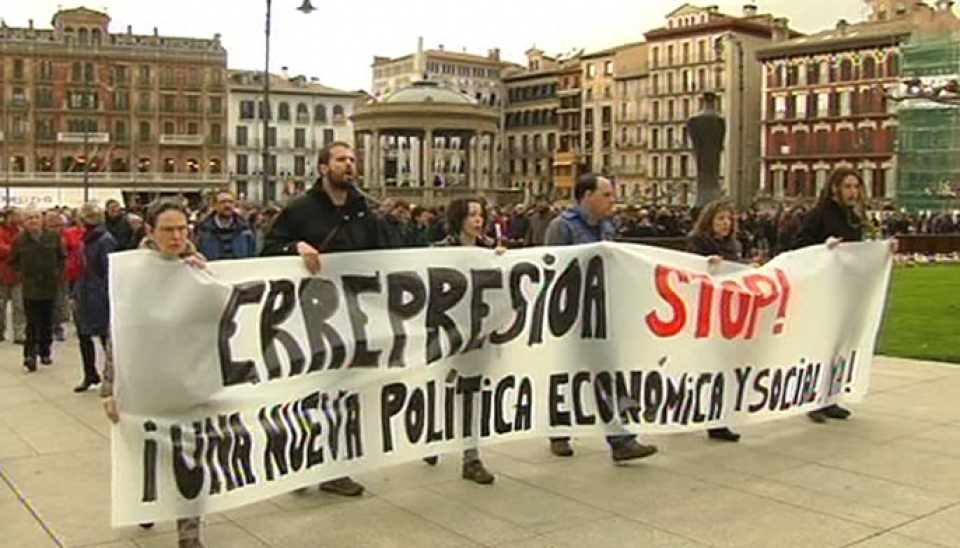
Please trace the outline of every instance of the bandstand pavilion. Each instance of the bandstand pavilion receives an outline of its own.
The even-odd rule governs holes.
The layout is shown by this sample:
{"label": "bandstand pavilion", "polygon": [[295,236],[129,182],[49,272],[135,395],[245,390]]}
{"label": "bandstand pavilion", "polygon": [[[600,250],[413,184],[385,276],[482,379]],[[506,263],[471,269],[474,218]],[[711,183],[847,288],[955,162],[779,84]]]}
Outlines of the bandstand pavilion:
{"label": "bandstand pavilion", "polygon": [[444,205],[456,197],[479,196],[501,204],[515,203],[523,200],[522,191],[501,188],[499,173],[499,146],[500,108],[482,104],[467,95],[441,87],[435,82],[421,81],[381,99],[356,107],[352,116],[364,190],[384,198],[402,198],[424,206]]}

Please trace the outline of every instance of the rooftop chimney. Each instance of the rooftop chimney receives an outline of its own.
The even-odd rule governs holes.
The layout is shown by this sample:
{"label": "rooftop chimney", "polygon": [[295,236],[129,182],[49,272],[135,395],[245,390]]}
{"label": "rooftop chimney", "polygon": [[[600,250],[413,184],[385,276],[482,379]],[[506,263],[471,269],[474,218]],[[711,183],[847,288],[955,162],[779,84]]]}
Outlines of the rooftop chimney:
{"label": "rooftop chimney", "polygon": [[837,22],[836,27],[836,29],[842,33],[846,31],[846,30],[849,26],[849,24],[846,19],[841,19]]}
{"label": "rooftop chimney", "polygon": [[444,46],[443,44],[439,44],[438,48],[442,53],[444,50]]}
{"label": "rooftop chimney", "polygon": [[500,61],[500,48],[494,48],[488,51],[488,58],[496,61]]}
{"label": "rooftop chimney", "polygon": [[34,21],[33,19],[29,19],[28,22],[29,29],[32,30],[34,29]]}
{"label": "rooftop chimney", "polygon": [[132,25],[128,25],[127,28],[127,35],[132,35]]}
{"label": "rooftop chimney", "polygon": [[289,79],[288,68],[287,66],[282,66],[281,69],[281,73],[284,79]]}
{"label": "rooftop chimney", "polygon": [[158,37],[159,36],[158,29],[159,28],[155,27],[153,29],[153,35],[154,37]]}
{"label": "rooftop chimney", "polygon": [[747,18],[751,18],[757,16],[758,12],[758,7],[754,4],[745,4],[743,7],[743,17]]}
{"label": "rooftop chimney", "polygon": [[780,17],[773,19],[772,26],[772,40],[775,42],[781,42],[789,40],[790,38],[789,19]]}

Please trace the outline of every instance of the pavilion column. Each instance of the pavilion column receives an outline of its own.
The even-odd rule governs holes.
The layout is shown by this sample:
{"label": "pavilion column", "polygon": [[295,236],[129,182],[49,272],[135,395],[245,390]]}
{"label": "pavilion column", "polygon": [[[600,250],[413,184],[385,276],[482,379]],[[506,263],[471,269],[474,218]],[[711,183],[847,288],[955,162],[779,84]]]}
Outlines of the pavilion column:
{"label": "pavilion column", "polygon": [[379,130],[374,130],[369,134],[371,135],[369,153],[365,154],[365,158],[369,158],[370,184],[371,188],[379,188],[382,186],[379,157],[380,157],[380,135]]}
{"label": "pavilion column", "polygon": [[482,148],[481,144],[482,140],[482,133],[474,131],[471,135],[471,155],[472,159],[470,176],[470,183],[472,188],[482,188],[480,173],[481,174],[482,157],[481,152]]}
{"label": "pavilion column", "polygon": [[432,128],[428,128],[425,132],[422,155],[424,168],[424,185],[427,187],[432,187],[434,179],[434,136]]}
{"label": "pavilion column", "polygon": [[472,133],[464,133],[461,137],[461,147],[463,151],[463,164],[462,168],[463,176],[463,182],[467,188],[475,188],[471,175],[474,160],[472,146],[473,148]]}

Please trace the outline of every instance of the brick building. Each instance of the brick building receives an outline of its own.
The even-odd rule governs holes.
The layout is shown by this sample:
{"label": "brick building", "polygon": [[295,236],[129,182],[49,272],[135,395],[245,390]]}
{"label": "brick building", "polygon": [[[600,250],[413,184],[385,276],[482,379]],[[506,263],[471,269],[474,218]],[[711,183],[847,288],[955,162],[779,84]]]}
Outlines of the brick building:
{"label": "brick building", "polygon": [[0,127],[3,153],[1,160],[7,196],[15,205],[37,200],[45,204],[81,202],[86,188],[91,198],[119,193],[194,192],[226,184],[226,53],[217,35],[212,39],[162,37],[155,28],[152,35],[135,35],[129,26],[125,32],[111,32],[109,15],[81,7],[55,13],[51,29],[36,29],[32,20],[27,27],[0,27]]}

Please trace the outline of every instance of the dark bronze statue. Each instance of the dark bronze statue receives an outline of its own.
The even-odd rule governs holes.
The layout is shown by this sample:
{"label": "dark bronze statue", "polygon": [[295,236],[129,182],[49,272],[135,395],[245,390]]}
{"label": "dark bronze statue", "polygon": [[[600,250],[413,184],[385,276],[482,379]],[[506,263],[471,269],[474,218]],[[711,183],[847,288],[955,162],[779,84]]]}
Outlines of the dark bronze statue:
{"label": "dark bronze statue", "polygon": [[717,96],[713,93],[703,94],[704,110],[698,114],[690,118],[687,123],[688,132],[693,146],[697,168],[697,188],[696,207],[701,208],[707,204],[721,197],[723,193],[719,183],[720,177],[720,159],[723,149],[726,130],[726,124],[723,118],[717,111]]}

